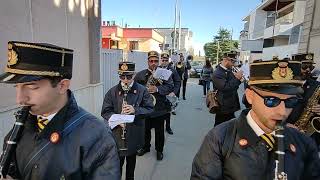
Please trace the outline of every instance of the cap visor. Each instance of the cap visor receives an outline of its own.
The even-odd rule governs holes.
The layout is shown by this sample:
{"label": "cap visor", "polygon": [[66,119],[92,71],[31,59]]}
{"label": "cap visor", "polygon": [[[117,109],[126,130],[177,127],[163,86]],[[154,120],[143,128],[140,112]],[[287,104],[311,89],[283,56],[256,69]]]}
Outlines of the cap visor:
{"label": "cap visor", "polygon": [[0,83],[7,83],[9,84],[22,83],[34,81],[37,81],[43,79],[45,78],[42,76],[25,75],[20,74],[4,73],[0,75]]}
{"label": "cap visor", "polygon": [[291,95],[295,95],[302,94],[304,92],[302,88],[302,87],[296,85],[284,84],[259,84],[255,85],[251,85],[261,90],[275,93]]}

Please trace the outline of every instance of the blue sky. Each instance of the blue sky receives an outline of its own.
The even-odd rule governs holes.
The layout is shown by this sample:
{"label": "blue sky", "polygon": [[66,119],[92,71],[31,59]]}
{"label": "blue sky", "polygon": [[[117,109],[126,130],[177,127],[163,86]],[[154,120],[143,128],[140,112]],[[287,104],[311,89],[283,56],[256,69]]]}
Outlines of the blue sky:
{"label": "blue sky", "polygon": [[[204,43],[212,41],[213,37],[217,32],[220,27],[228,28],[229,30],[233,29],[233,39],[239,39],[239,33],[243,28],[243,24],[242,19],[247,15],[259,4],[261,3],[261,0],[178,0],[181,8],[181,27],[189,28],[194,33],[193,40],[196,46],[203,46]],[[102,0],[102,21],[115,20],[118,25],[127,23],[131,27],[148,27],[152,28],[157,27],[173,27],[174,21],[174,10],[175,0]]]}

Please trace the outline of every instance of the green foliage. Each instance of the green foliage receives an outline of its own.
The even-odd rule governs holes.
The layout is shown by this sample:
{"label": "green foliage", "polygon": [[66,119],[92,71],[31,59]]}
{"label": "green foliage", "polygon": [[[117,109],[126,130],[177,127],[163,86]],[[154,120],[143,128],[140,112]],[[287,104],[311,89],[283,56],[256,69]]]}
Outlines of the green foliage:
{"label": "green foliage", "polygon": [[212,63],[216,63],[217,57],[217,51],[218,53],[218,60],[220,60],[222,58],[223,54],[229,52],[229,51],[237,49],[239,44],[237,40],[232,40],[232,36],[230,31],[225,28],[220,28],[217,34],[218,35],[215,35],[212,42],[209,42],[204,45],[204,49],[206,58],[210,58],[210,59]]}

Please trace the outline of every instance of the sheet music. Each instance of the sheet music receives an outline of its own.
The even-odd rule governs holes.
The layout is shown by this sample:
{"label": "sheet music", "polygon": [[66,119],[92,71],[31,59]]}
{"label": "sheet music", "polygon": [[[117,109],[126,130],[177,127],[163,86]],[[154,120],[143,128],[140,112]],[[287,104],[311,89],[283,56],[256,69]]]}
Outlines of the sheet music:
{"label": "sheet music", "polygon": [[112,129],[118,125],[124,123],[132,123],[134,121],[135,115],[130,115],[118,114],[114,114],[109,118],[108,122],[111,129]]}
{"label": "sheet music", "polygon": [[167,81],[171,75],[172,73],[173,72],[167,69],[158,67],[155,72],[153,76],[158,79],[165,80]]}
{"label": "sheet music", "polygon": [[171,57],[171,61],[175,64],[179,61],[180,57],[179,55],[172,54]]}

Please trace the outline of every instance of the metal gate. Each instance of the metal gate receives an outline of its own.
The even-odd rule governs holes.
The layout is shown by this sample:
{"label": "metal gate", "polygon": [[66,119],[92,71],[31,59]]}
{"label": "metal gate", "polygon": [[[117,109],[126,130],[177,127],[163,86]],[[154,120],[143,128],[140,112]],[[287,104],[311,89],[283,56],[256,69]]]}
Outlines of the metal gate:
{"label": "metal gate", "polygon": [[147,53],[145,52],[138,52],[134,51],[132,52],[124,53],[123,50],[107,49],[102,49],[101,52],[101,66],[100,71],[101,71],[100,75],[102,76],[101,79],[103,83],[103,94],[105,95],[109,89],[116,85],[119,81],[118,72],[117,73],[118,67],[118,63],[121,61],[126,61],[135,62],[136,65],[135,70],[137,72],[147,68]]}
{"label": "metal gate", "polygon": [[100,75],[102,76],[101,79],[103,83],[103,94],[105,95],[109,89],[118,83],[119,79],[117,71],[119,62],[122,61],[123,55],[123,51],[121,50],[106,49],[102,49],[101,52],[101,71]]}

